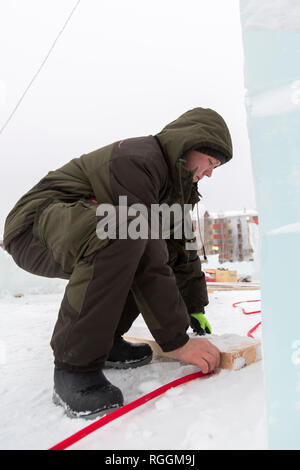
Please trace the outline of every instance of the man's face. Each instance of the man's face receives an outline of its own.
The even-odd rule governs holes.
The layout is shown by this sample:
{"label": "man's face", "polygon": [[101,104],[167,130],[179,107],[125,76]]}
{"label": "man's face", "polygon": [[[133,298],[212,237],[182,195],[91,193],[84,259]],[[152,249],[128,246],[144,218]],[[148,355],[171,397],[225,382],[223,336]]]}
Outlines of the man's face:
{"label": "man's face", "polygon": [[199,152],[195,150],[191,150],[187,155],[186,160],[185,167],[191,171],[196,170],[193,178],[193,182],[197,182],[203,178],[204,176],[211,177],[212,173],[215,168],[221,164],[219,160],[215,159],[215,158]]}

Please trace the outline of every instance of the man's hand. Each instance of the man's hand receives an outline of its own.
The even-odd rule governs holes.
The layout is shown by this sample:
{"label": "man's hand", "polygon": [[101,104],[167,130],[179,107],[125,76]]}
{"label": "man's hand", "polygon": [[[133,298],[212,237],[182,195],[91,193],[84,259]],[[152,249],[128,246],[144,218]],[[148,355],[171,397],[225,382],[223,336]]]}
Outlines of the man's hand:
{"label": "man's hand", "polygon": [[212,329],[207,319],[203,313],[195,313],[191,314],[191,326],[194,332],[202,336],[206,334],[206,333],[210,334],[212,333]]}
{"label": "man's hand", "polygon": [[219,366],[220,362],[220,352],[218,348],[211,343],[205,338],[190,338],[188,342],[184,346],[173,351],[169,353],[168,352],[169,356],[179,360],[183,362],[193,364],[197,366],[201,369],[203,373],[207,373],[213,370]]}

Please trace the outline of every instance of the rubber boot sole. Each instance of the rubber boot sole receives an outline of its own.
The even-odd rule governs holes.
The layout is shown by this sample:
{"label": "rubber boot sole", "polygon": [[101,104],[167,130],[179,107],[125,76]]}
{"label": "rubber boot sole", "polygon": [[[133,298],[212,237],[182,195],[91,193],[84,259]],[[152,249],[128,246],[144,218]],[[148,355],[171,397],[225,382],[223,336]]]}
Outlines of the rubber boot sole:
{"label": "rubber boot sole", "polygon": [[65,403],[58,394],[57,394],[54,389],[53,393],[52,400],[55,405],[61,406],[65,409],[65,414],[70,418],[82,418],[88,420],[93,420],[93,419],[101,417],[110,413],[120,408],[121,407],[120,405],[116,405],[112,407],[103,409],[100,409],[93,412],[85,411],[87,412],[77,412],[71,409],[70,406]]}
{"label": "rubber boot sole", "polygon": [[146,365],[147,364],[151,362],[153,355],[151,355],[143,358],[137,361],[127,361],[123,362],[119,361],[105,361],[104,367],[106,368],[123,369],[135,368]]}

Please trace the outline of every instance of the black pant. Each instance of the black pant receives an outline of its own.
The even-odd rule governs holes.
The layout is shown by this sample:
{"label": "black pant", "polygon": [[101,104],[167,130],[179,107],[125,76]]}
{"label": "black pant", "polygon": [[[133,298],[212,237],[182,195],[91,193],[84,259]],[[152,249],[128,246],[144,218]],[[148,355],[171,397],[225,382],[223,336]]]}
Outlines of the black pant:
{"label": "black pant", "polygon": [[174,272],[168,264],[169,256],[165,240],[155,239],[100,239],[96,232],[97,219],[95,205],[81,200],[73,203],[53,202],[37,214],[33,226],[10,242],[9,251],[18,265],[27,271],[42,276],[69,279],[61,305],[51,341],[56,364],[66,368],[91,370],[101,368],[112,348],[115,336],[124,334],[130,327],[140,312],[152,334],[165,352],[182,346],[188,339],[186,332],[189,325],[189,318],[185,303],[177,287]]}
{"label": "black pant", "polygon": [[[117,292],[113,299],[114,307],[122,312],[118,322],[112,320],[115,314],[111,311],[112,305],[110,296],[109,303],[105,308],[105,292],[100,305],[95,297],[98,297],[99,289],[95,284],[99,270],[104,286],[106,281],[103,276],[110,266],[105,266],[103,258],[99,252],[82,259],[82,263],[88,267],[92,266],[95,276],[88,293],[88,299],[84,308],[92,310],[88,314],[91,325],[88,334],[83,327],[81,335],[79,331],[72,341],[73,348],[63,351],[67,346],[67,340],[71,323],[76,321],[79,314],[73,309],[68,300],[67,290],[63,298],[51,343],[54,353],[56,365],[71,370],[94,370],[102,367],[113,343],[114,337],[122,335],[128,331],[134,321],[140,313],[130,289],[124,302],[124,294],[120,297]],[[58,262],[56,262],[50,249],[43,246],[34,239],[31,227],[16,238],[10,244],[9,251],[18,266],[30,273],[51,278],[71,279],[73,273],[66,273]],[[95,348],[86,347],[82,344],[82,354],[80,358],[76,357],[78,355],[76,342],[92,345],[93,340]],[[114,243],[104,254],[109,265],[112,258],[106,254],[116,250],[118,243]],[[118,278],[113,276],[115,286],[117,286]],[[96,349],[91,361],[91,349]],[[120,268],[118,274],[125,275]],[[84,318],[84,310],[80,313]]]}

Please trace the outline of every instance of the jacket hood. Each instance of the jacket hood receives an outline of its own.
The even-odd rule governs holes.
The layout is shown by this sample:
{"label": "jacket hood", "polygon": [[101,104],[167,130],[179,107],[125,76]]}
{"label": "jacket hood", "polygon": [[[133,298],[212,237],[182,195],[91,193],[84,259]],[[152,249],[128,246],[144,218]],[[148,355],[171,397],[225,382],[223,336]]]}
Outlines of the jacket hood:
{"label": "jacket hood", "polygon": [[167,125],[156,136],[167,159],[173,176],[174,181],[177,181],[178,175],[178,165],[187,152],[200,146],[207,147],[222,152],[227,163],[232,157],[232,142],[229,130],[223,118],[215,111],[211,109],[198,107],[184,113],[178,118]]}

